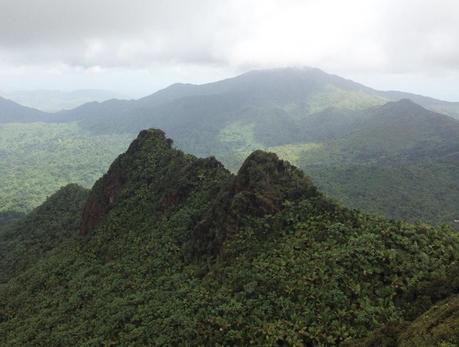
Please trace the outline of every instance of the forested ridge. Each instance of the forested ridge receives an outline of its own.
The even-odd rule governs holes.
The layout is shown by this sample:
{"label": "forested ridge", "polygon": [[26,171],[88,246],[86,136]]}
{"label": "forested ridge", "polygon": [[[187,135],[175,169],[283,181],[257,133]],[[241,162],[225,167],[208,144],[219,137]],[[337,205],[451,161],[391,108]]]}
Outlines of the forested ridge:
{"label": "forested ridge", "polygon": [[[213,158],[201,159],[176,149],[161,130],[143,130],[126,152],[119,156],[88,194],[77,186],[65,187],[23,220],[1,225],[0,244],[14,241],[26,261],[11,273],[5,272],[2,259],[0,271],[4,274],[0,288],[0,344],[9,346],[38,345],[287,345],[325,346],[344,344],[364,346],[453,346],[459,344],[457,306],[459,238],[450,228],[408,223],[371,216],[340,206],[320,192],[303,172],[272,153],[256,151],[249,155],[235,175]],[[28,243],[28,233],[36,239]],[[59,234],[59,242],[50,242]]]}
{"label": "forested ridge", "polygon": [[233,78],[203,85],[176,84],[138,100],[113,100],[89,103],[71,110],[54,113],[34,112],[15,103],[13,107],[0,107],[0,219],[9,219],[32,210],[60,187],[69,183],[77,183],[88,189],[141,129],[153,127],[163,129],[174,139],[178,148],[198,156],[214,156],[233,172],[237,172],[243,161],[250,153],[258,149],[276,153],[307,172],[319,188],[348,207],[383,216],[412,222],[421,221],[434,224],[453,224],[459,202],[459,180],[458,169],[459,137],[458,104],[400,92],[382,92],[319,70],[310,68],[300,69],[286,68],[249,72]]}

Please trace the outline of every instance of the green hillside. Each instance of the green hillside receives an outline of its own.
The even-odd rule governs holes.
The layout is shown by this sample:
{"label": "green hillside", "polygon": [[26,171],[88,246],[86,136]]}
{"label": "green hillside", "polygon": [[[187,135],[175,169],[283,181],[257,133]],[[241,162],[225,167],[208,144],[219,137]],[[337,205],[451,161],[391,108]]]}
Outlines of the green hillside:
{"label": "green hillside", "polygon": [[202,85],[176,84],[139,100],[113,100],[89,103],[72,110],[46,115],[47,124],[0,124],[0,212],[3,219],[31,210],[62,185],[73,182],[89,187],[141,129],[155,127],[163,129],[175,139],[178,148],[201,157],[214,156],[235,173],[247,155],[258,149],[272,151],[310,173],[314,181],[325,193],[350,207],[356,207],[375,214],[412,221],[450,224],[457,216],[459,189],[458,180],[459,120],[423,108],[447,110],[451,116],[457,104],[405,93],[377,91],[354,82],[311,68],[298,69],[289,68],[249,72],[230,79]]}
{"label": "green hillside", "polygon": [[28,212],[40,204],[49,196],[62,186],[73,182],[89,188],[100,175],[106,170],[113,159],[126,148],[131,139],[130,135],[105,135],[95,136],[81,130],[77,124],[73,123],[58,124],[54,123],[29,123],[25,124],[9,123],[0,126],[0,217],[10,212]]}
{"label": "green hillside", "polygon": [[4,224],[0,224],[0,283],[6,282],[10,277],[26,267],[31,265],[57,246],[68,239],[76,236],[83,205],[87,198],[87,191],[74,183],[62,188],[54,194],[22,220],[14,223]]}
{"label": "green hillside", "polygon": [[402,347],[428,347],[433,346],[450,347],[459,345],[459,308],[458,304],[459,282],[459,265],[457,262],[450,265],[445,275],[435,275],[431,280],[422,282],[413,290],[407,293],[408,302],[407,321],[387,323],[374,331],[364,338],[352,340],[343,345],[350,347],[369,347],[373,346]]}
{"label": "green hillside", "polygon": [[[80,225],[80,234],[53,248],[38,260],[0,286],[0,344],[9,346],[38,345],[292,345],[330,346],[364,337],[385,324],[413,320],[439,298],[435,293],[424,289],[426,284],[449,276],[451,265],[459,260],[459,239],[457,233],[445,227],[435,228],[425,225],[414,225],[373,217],[341,207],[324,197],[301,171],[270,152],[256,151],[247,158],[235,176],[213,158],[200,159],[172,148],[172,142],[159,130],[142,131],[126,152],[117,158],[91,191],[84,207]],[[50,222],[62,220],[60,210],[49,207],[46,211],[56,211]],[[73,224],[63,223],[62,229],[74,234]],[[36,223],[26,221],[21,225],[33,231]],[[59,199],[51,198],[48,204],[61,204]],[[403,341],[417,341],[410,334]]]}

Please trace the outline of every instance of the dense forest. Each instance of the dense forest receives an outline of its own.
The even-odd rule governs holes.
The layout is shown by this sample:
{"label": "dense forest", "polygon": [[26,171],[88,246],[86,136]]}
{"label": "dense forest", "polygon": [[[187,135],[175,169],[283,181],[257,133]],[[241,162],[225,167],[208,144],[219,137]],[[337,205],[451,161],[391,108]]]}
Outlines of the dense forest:
{"label": "dense forest", "polygon": [[107,135],[95,136],[82,132],[76,124],[70,123],[63,124],[35,123],[20,124],[16,123],[9,123],[0,126],[0,220],[16,214],[29,212],[40,204],[49,196],[62,186],[71,183],[76,183],[88,188],[92,186],[94,182],[108,167],[111,161],[126,148],[130,140],[130,136],[113,136]]}
{"label": "dense forest", "polygon": [[0,0],[0,347],[142,347],[197,346],[324,347],[459,347],[459,0],[323,0],[242,0],[220,1],[184,0]]}
{"label": "dense forest", "polygon": [[343,207],[323,195],[303,172],[272,153],[256,150],[246,158],[237,173],[233,174],[214,158],[201,159],[176,149],[161,130],[142,131],[126,152],[118,157],[89,193],[74,184],[62,189],[24,219],[1,225],[0,244],[8,250],[13,242],[15,251],[2,253],[0,295],[0,344],[7,346],[42,345],[284,345],[328,346],[341,344],[351,346],[454,346],[459,344],[458,289],[459,236],[447,226],[437,227],[379,218]]}
{"label": "dense forest", "polygon": [[69,183],[77,183],[89,189],[95,180],[126,147],[140,129],[154,127],[163,129],[174,138],[177,148],[201,157],[214,156],[233,172],[237,172],[243,161],[253,151],[259,149],[274,152],[307,172],[319,188],[348,207],[361,209],[373,214],[404,220],[453,225],[459,203],[459,177],[458,173],[459,133],[459,105],[406,93],[378,91],[316,69],[276,69],[250,72],[230,79],[202,85],[176,84],[138,100],[113,100],[89,103],[75,109],[51,114],[32,110],[10,102],[3,108],[0,102],[0,219],[9,219],[30,211],[60,187]]}

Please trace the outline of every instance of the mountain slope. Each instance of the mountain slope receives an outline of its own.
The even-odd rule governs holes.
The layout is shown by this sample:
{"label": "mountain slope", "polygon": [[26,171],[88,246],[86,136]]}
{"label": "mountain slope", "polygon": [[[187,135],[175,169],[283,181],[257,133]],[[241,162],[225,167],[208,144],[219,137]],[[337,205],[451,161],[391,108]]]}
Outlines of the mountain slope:
{"label": "mountain slope", "polygon": [[437,276],[446,276],[450,264],[458,259],[459,236],[448,229],[402,223],[372,217],[340,207],[325,198],[302,172],[273,154],[257,151],[247,158],[237,175],[231,174],[213,158],[199,159],[174,149],[161,130],[142,131],[125,154],[121,155],[93,188],[86,203],[81,223],[80,236],[58,248],[0,287],[0,343],[6,345],[185,345],[335,345],[343,341],[364,336],[385,322],[404,320],[411,302],[408,294],[420,284]]}
{"label": "mountain slope", "polygon": [[[83,126],[93,131],[114,132],[137,132],[141,129],[153,126],[160,127],[176,137],[179,144],[183,142],[183,147],[198,154],[210,151],[208,143],[193,143],[193,136],[197,131],[207,134],[207,141],[219,145],[218,135],[221,130],[237,121],[248,123],[253,122],[254,132],[258,135],[270,130],[270,121],[279,124],[321,111],[331,106],[354,110],[362,109],[375,105],[384,103],[384,99],[363,93],[364,87],[353,82],[328,74],[316,69],[276,69],[272,70],[255,71],[233,78],[203,85],[174,85],[145,98],[121,105],[111,102],[87,105],[86,110],[74,110],[62,113],[62,119],[79,120]],[[262,120],[269,123],[264,127]],[[274,138],[279,137],[271,131]],[[89,120],[87,114],[92,114]],[[275,143],[283,140],[274,140]]]}
{"label": "mountain slope", "polygon": [[[332,106],[339,109],[359,110],[382,104],[388,101],[396,101],[402,99],[410,99],[432,110],[452,110],[456,108],[455,104],[407,93],[377,91],[352,81],[311,68],[296,69],[292,68],[280,69],[252,71],[233,78],[202,85],[176,84],[156,93],[128,104],[126,108],[120,108],[111,102],[92,104],[89,111],[93,116],[90,123],[82,125],[98,131],[136,131],[149,126],[161,126],[170,131],[175,131],[170,125],[180,126],[180,120],[187,116],[192,118],[200,112],[203,104],[208,104],[204,109],[213,108],[216,100],[225,100],[227,103],[208,111],[215,117],[224,122],[239,120],[240,114],[245,112],[244,120],[250,120],[258,110],[262,110],[267,118],[276,111],[284,113],[284,117],[302,118],[307,115],[322,111]],[[75,120],[86,119],[85,115],[78,110],[64,111],[64,118]],[[204,115],[207,123],[215,120]],[[127,115],[130,122],[122,122]],[[164,117],[173,118],[167,123]],[[449,112],[453,117],[458,115],[454,112]],[[459,115],[459,106],[456,111]],[[186,110],[186,115],[181,114]]]}
{"label": "mountain slope", "polygon": [[[350,206],[364,209],[369,212],[412,221],[420,220],[435,223],[450,223],[456,218],[458,197],[457,170],[458,120],[420,107],[405,99],[394,102],[390,101],[408,97],[431,108],[441,106],[453,110],[455,104],[404,93],[377,91],[354,82],[311,68],[299,69],[280,69],[253,71],[230,79],[202,85],[177,84],[139,100],[113,100],[86,104],[76,109],[49,115],[54,122],[67,122],[55,126],[65,130],[69,127],[81,134],[83,145],[78,141],[68,145],[64,154],[56,159],[52,150],[47,158],[41,147],[33,148],[27,145],[27,154],[59,167],[58,175],[52,170],[53,177],[49,173],[48,164],[31,168],[27,164],[14,162],[14,176],[11,169],[10,142],[0,148],[0,159],[5,158],[3,166],[7,171],[0,187],[4,187],[2,194],[7,200],[2,211],[25,211],[31,204],[22,203],[23,196],[35,206],[44,196],[36,185],[21,184],[27,180],[37,182],[52,191],[62,184],[72,181],[86,185],[105,169],[106,160],[113,160],[120,150],[141,128],[156,127],[163,129],[175,139],[178,148],[199,156],[214,155],[233,171],[237,171],[245,157],[254,150],[263,149],[275,152],[311,173],[315,182],[329,194]],[[55,176],[62,180],[60,173],[67,172],[67,152],[72,152],[72,161],[90,166],[93,174],[87,175],[78,170],[71,180],[60,181],[58,186],[52,185]],[[80,148],[90,147],[97,142],[103,160],[96,159]],[[22,138],[21,129],[36,136],[33,128],[27,124],[18,129]],[[15,157],[22,158],[22,145],[18,148]],[[45,133],[39,141],[48,135],[53,143],[56,136]],[[21,186],[17,194],[9,187]],[[0,132],[9,133],[10,129],[6,127]]]}
{"label": "mountain slope", "polygon": [[122,98],[122,95],[111,91],[93,89],[84,89],[82,90],[67,91],[51,90],[30,90],[16,91],[5,94],[4,96],[22,105],[30,107],[46,112],[55,112],[66,109],[72,109],[89,102],[99,101],[103,101],[116,98]]}
{"label": "mountain slope", "polygon": [[16,273],[28,266],[63,242],[75,235],[78,227],[78,222],[83,205],[87,197],[87,191],[77,185],[71,184],[62,188],[46,200],[42,205],[37,208],[21,221],[15,223],[4,225],[0,225],[0,283],[5,282]]}
{"label": "mountain slope", "polygon": [[49,116],[45,113],[32,108],[26,107],[4,98],[0,97],[0,123],[7,123],[18,122],[20,123],[29,122],[46,121]]}
{"label": "mountain slope", "polygon": [[[337,115],[321,113],[322,122],[303,120],[303,124],[317,124],[317,128],[306,126],[301,133],[310,136],[313,140],[288,145],[260,147],[277,153],[283,158],[289,160],[309,172],[321,189],[349,206],[377,214],[383,214],[392,218],[441,223],[451,223],[456,217],[459,204],[459,178],[458,171],[459,163],[457,155],[459,151],[459,122],[452,118],[429,111],[407,100],[403,100],[362,111],[350,121],[341,112]],[[236,168],[241,157],[247,154],[246,150],[229,160]],[[335,121],[336,116],[347,121],[347,127],[339,121]],[[322,130],[320,126],[331,123],[335,125]]]}
{"label": "mountain slope", "polygon": [[379,328],[364,338],[350,341],[344,345],[350,347],[393,346],[405,347],[412,346],[428,347],[433,346],[456,346],[459,342],[459,314],[458,298],[459,290],[459,263],[455,262],[450,265],[445,275],[436,275],[428,281],[422,282],[412,291],[407,293],[408,306],[407,322],[391,322]]}
{"label": "mountain slope", "polygon": [[[430,151],[432,146],[437,146],[436,139],[440,136],[445,146],[455,147],[459,121],[426,110],[405,99],[394,103],[386,103],[392,98],[411,95],[378,92],[357,83],[314,69],[276,69],[250,72],[234,78],[204,85],[176,85],[137,101],[113,101],[89,104],[81,108],[63,113],[60,118],[79,121],[81,126],[96,132],[137,132],[141,129],[153,126],[164,129],[176,139],[179,147],[198,155],[215,155],[225,161],[237,152],[284,145],[319,142],[348,137],[347,145],[369,157],[381,149],[389,156],[398,155],[401,150],[407,151],[414,141],[421,151]],[[358,129],[367,128],[367,137]],[[359,137],[358,141],[354,141],[354,132]],[[399,148],[386,147],[398,144]],[[427,136],[424,142],[420,139]]]}
{"label": "mountain slope", "polygon": [[356,129],[346,138],[347,146],[367,155],[377,161],[381,156],[398,156],[407,160],[413,160],[423,158],[438,158],[445,154],[459,152],[459,122],[454,119],[425,109],[409,100],[404,99],[397,102],[391,102],[377,108],[369,110],[368,120],[361,129]]}

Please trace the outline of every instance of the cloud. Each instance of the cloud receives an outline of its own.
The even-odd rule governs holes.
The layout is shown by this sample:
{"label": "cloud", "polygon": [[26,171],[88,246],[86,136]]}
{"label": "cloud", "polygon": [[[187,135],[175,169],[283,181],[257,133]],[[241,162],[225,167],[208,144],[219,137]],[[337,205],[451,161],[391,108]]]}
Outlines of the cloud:
{"label": "cloud", "polygon": [[89,70],[124,69],[137,70],[165,68],[169,69],[189,67],[193,70],[216,69],[238,70],[291,65],[310,65],[333,71],[346,72],[350,75],[359,73],[428,74],[446,73],[459,70],[459,2],[454,0],[269,0],[29,0],[0,0],[0,70],[0,75],[6,71],[34,67],[44,69],[78,69]]}
{"label": "cloud", "polygon": [[402,2],[393,0],[332,0],[315,1],[235,0],[231,1],[215,0],[128,0],[0,0],[0,45],[2,60],[14,64],[60,63],[85,67],[96,66],[126,66],[142,68],[153,63],[182,63],[267,66],[288,64],[346,66],[352,69],[407,69],[425,64],[457,68],[459,63],[459,22],[457,18],[459,3],[454,0],[406,0]]}
{"label": "cloud", "polygon": [[220,43],[224,48],[226,37],[220,37],[222,25],[228,25],[228,20],[237,19],[237,14],[233,17],[226,11],[230,8],[222,1],[192,1],[180,0],[176,1],[106,0],[62,0],[0,0],[0,48],[3,60],[16,64],[61,63],[86,67],[95,65],[108,66],[137,66],[141,68],[152,63],[165,62],[215,63]]}

